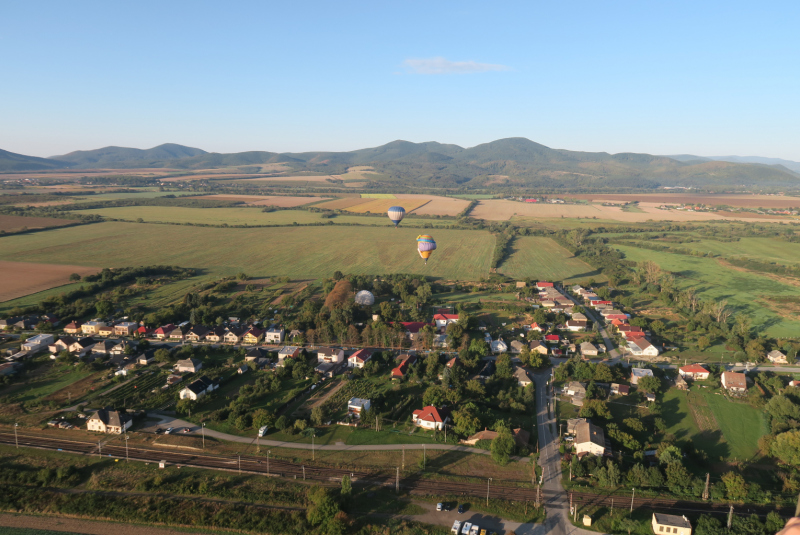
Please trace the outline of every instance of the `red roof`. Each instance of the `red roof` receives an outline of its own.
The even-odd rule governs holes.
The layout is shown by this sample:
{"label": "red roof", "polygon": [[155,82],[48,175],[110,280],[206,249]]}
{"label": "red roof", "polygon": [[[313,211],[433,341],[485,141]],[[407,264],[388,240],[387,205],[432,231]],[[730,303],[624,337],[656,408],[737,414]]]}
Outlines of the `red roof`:
{"label": "red roof", "polygon": [[372,355],[372,351],[368,349],[361,349],[351,355],[349,358],[359,360],[365,362],[370,359]]}
{"label": "red roof", "polygon": [[398,366],[393,369],[391,373],[392,377],[404,377],[407,372],[409,366],[415,363],[417,359],[417,355],[410,355],[401,362]]}
{"label": "red roof", "polygon": [[151,328],[149,328],[145,326],[140,326],[135,332],[139,334],[148,334],[152,332],[154,330]]}
{"label": "red roof", "polygon": [[452,368],[458,364],[459,364],[459,360],[458,357],[454,357],[447,362],[446,365],[447,368]]}
{"label": "red roof", "polygon": [[426,322],[401,322],[401,324],[407,332],[414,334],[418,333],[425,326],[430,324]]}
{"label": "red roof", "polygon": [[627,319],[627,317],[624,313],[622,314],[609,314],[604,317],[607,319],[621,319],[619,320]]}
{"label": "red roof", "polygon": [[538,202],[538,199],[525,199],[525,202],[531,203],[535,203]]}
{"label": "red roof", "polygon": [[449,411],[446,409],[438,409],[433,406],[427,406],[422,409],[413,411],[413,415],[419,420],[434,422],[438,423],[443,422],[443,418],[449,417]]}
{"label": "red roof", "polygon": [[537,281],[536,286],[540,288],[549,287],[554,287],[554,284],[550,282],[538,282]]}
{"label": "red roof", "polygon": [[559,341],[560,339],[559,335],[553,334],[549,334],[551,335],[546,335],[545,338],[546,341]]}
{"label": "red roof", "polygon": [[459,315],[455,314],[437,314],[433,316],[434,321],[435,320],[442,321],[457,320],[459,319]]}
{"label": "red roof", "polygon": [[623,320],[616,318],[611,322],[613,325],[618,327],[623,325],[627,325],[627,323]]}
{"label": "red roof", "polygon": [[167,335],[176,328],[174,324],[168,324],[168,325],[160,327],[155,330],[155,334],[162,334]]}
{"label": "red roof", "polygon": [[623,332],[622,334],[624,339],[631,340],[638,339],[646,337],[645,333],[641,332]]}
{"label": "red roof", "polygon": [[709,371],[702,366],[696,364],[692,364],[680,368],[680,372],[696,374],[699,373],[709,373]]}
{"label": "red roof", "polygon": [[641,327],[629,325],[621,325],[618,330],[621,332],[628,332],[633,333],[638,332],[642,332],[642,331]]}

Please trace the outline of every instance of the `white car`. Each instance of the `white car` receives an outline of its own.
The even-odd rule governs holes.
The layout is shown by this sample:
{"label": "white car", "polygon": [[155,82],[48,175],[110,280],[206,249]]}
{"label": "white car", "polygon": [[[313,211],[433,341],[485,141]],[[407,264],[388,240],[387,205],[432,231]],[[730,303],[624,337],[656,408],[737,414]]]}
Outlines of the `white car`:
{"label": "white car", "polygon": [[443,504],[441,503],[437,503],[436,510],[437,511],[442,511],[443,509]]}
{"label": "white car", "polygon": [[170,426],[165,432],[164,434],[171,434],[173,430],[172,426],[171,428]]}
{"label": "white car", "polygon": [[461,534],[464,535],[469,535],[472,524],[469,522],[465,522],[462,527]]}

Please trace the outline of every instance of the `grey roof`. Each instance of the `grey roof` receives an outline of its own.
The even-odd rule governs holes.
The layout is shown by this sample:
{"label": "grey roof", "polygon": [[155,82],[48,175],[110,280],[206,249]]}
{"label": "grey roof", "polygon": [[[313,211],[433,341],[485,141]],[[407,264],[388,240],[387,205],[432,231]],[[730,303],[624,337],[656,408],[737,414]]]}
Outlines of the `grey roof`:
{"label": "grey roof", "polygon": [[575,443],[578,444],[590,442],[605,448],[605,438],[603,429],[589,422],[581,423],[576,426],[576,434]]}
{"label": "grey roof", "polygon": [[657,524],[685,528],[690,528],[692,527],[690,522],[685,516],[681,516],[657,513],[653,513]]}
{"label": "grey roof", "polygon": [[100,409],[89,419],[96,419],[102,421],[105,425],[115,427],[122,427],[124,423],[128,422],[131,418],[128,414],[122,414],[117,411],[108,409]]}

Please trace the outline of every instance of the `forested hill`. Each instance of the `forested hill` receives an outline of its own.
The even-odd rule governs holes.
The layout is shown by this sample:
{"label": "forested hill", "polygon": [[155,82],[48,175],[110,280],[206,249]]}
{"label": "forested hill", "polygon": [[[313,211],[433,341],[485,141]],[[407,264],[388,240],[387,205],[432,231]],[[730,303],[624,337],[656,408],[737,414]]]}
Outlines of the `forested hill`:
{"label": "forested hill", "polygon": [[[577,188],[608,189],[631,188],[646,189],[667,186],[727,186],[739,188],[800,188],[800,175],[781,165],[718,161],[684,156],[672,157],[633,153],[608,154],[554,149],[524,138],[507,138],[469,148],[435,142],[414,143],[399,140],[377,147],[345,152],[280,153],[260,151],[227,154],[211,153],[181,145],[167,144],[145,150],[116,147],[76,152],[42,161],[77,168],[134,168],[151,167],[191,169],[282,163],[293,172],[310,172],[322,174],[343,174],[351,166],[371,166],[375,172],[374,179],[384,186],[528,188]],[[0,170],[4,161],[0,153]]]}
{"label": "forested hill", "polygon": [[7,151],[0,149],[0,172],[37,171],[61,168],[65,167],[65,163],[43,158],[23,155]]}

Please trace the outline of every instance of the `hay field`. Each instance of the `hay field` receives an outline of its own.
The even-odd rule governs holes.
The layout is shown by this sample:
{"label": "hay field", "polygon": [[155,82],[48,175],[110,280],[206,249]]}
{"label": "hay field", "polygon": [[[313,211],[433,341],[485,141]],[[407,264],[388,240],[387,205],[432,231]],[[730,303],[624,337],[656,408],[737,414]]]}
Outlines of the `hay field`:
{"label": "hay field", "polygon": [[651,194],[569,194],[565,196],[572,199],[580,199],[598,202],[629,202],[636,201],[663,204],[690,204],[725,205],[748,208],[777,208],[800,207],[800,197],[775,195],[713,194],[661,193]]}
{"label": "hay field", "polygon": [[247,195],[225,194],[214,194],[216,195],[199,196],[196,198],[203,199],[210,199],[228,201],[240,201],[247,205],[258,206],[273,206],[285,208],[291,208],[324,200],[328,197],[311,197],[289,196],[269,196]]}
{"label": "hay field", "polygon": [[76,214],[96,214],[106,218],[134,222],[141,218],[144,223],[162,223],[228,225],[290,225],[295,222],[299,224],[305,224],[323,221],[320,214],[302,210],[282,210],[271,212],[263,212],[256,208],[207,208],[148,206],[129,206],[75,211]]}
{"label": "hay field", "polygon": [[370,199],[358,198],[339,198],[337,199],[319,204],[317,207],[322,208],[334,210],[336,209],[340,210],[350,208],[358,205],[363,204],[370,202]]}
{"label": "hay field", "polygon": [[[82,276],[97,273],[101,269],[92,267],[71,265],[64,265],[7,261],[0,260],[0,279],[3,283],[0,287],[0,302],[47,290],[54,287],[69,284],[69,276],[73,273],[77,273]],[[9,258],[5,254],[3,258]]]}
{"label": "hay field", "polygon": [[337,179],[331,175],[298,176],[289,176],[275,175],[277,176],[252,178],[244,180],[245,183],[260,182],[324,182],[330,179]]}
{"label": "hay field", "polygon": [[55,227],[68,225],[76,222],[74,220],[54,218],[44,217],[33,217],[4,215],[0,215],[0,231],[10,232],[22,230],[23,228],[34,229]]}
{"label": "hay field", "polygon": [[8,236],[1,239],[0,260],[95,265],[102,267],[166,264],[203,269],[213,275],[235,275],[243,270],[253,277],[288,276],[294,279],[328,277],[338,270],[348,274],[417,273],[449,279],[475,280],[488,275],[495,239],[488,232],[438,229],[433,233],[439,247],[426,266],[418,256],[415,239],[420,230],[383,227],[289,227],[254,229],[153,225],[117,222],[107,222],[84,226],[51,230],[23,236]]}
{"label": "hay field", "polygon": [[529,277],[541,280],[563,281],[564,283],[573,284],[580,282],[586,282],[592,278],[598,281],[606,280],[605,276],[581,260],[549,238],[525,236],[517,238],[513,244],[513,251],[500,267],[499,271],[508,276],[519,280]]}
{"label": "hay field", "polygon": [[417,194],[399,194],[395,197],[399,199],[426,199],[430,201],[414,210],[414,214],[425,215],[456,216],[468,206],[470,201],[458,198],[439,196],[429,196]]}
{"label": "hay field", "polygon": [[372,199],[366,203],[357,205],[346,209],[348,211],[354,213],[382,213],[387,211],[391,206],[401,206],[405,209],[407,213],[413,212],[430,201],[430,198],[403,199],[391,198]]}
{"label": "hay field", "polygon": [[393,194],[363,194],[362,192],[361,197],[367,199],[393,199],[398,198]]}

